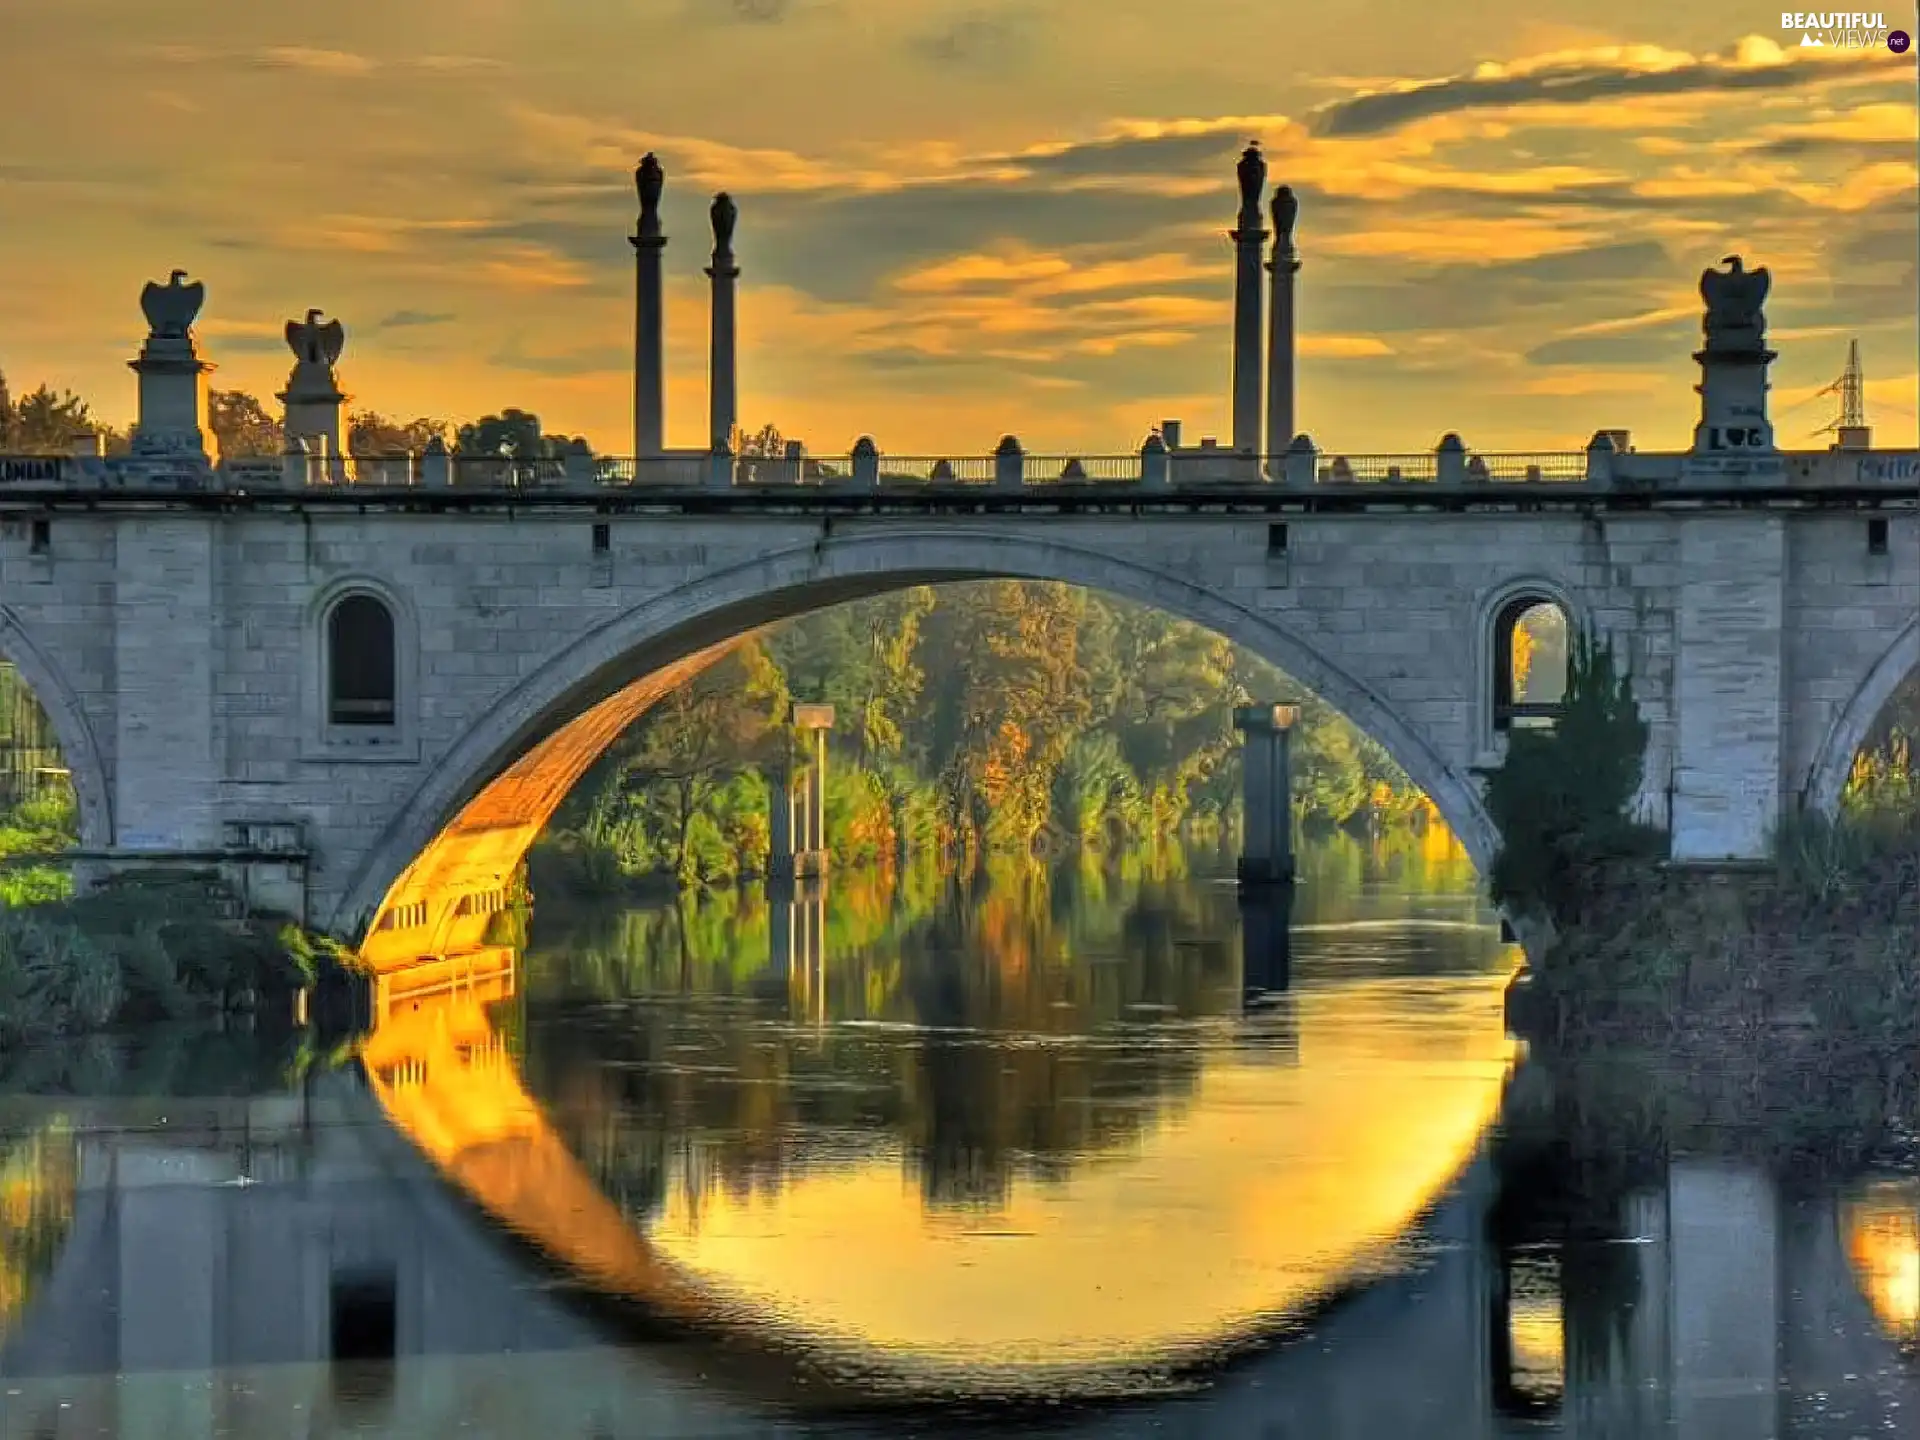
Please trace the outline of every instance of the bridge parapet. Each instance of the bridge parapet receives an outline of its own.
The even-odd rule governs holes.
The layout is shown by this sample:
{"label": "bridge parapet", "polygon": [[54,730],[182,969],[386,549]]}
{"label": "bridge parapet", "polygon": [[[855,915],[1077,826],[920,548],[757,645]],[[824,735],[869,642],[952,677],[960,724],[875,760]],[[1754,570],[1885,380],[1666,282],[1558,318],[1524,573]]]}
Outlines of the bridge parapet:
{"label": "bridge parapet", "polygon": [[[1254,457],[1210,448],[1141,454],[896,455],[873,452],[826,456],[716,456],[694,451],[636,458],[580,455],[529,459],[453,455],[435,466],[430,455],[238,457],[216,463],[187,457],[0,455],[0,491],[211,491],[247,494],[346,487],[386,491],[437,488],[488,492],[712,489],[716,464],[734,489],[919,489],[1004,487],[1015,463],[1021,489],[1108,487],[1169,488],[1414,485],[1437,484],[1456,489],[1504,489],[1515,485],[1680,490],[1743,484],[1729,474],[1693,477],[1684,452],[1611,451],[1342,453],[1297,450],[1289,456]],[[1793,488],[1920,488],[1920,451],[1828,451],[1774,454],[1762,483]]]}

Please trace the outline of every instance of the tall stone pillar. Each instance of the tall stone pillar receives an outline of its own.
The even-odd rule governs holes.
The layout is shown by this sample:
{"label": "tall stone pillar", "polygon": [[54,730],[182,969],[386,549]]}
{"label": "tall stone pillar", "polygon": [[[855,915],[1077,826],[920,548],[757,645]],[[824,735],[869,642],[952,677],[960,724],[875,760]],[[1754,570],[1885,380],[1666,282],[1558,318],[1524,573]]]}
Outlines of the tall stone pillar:
{"label": "tall stone pillar", "polygon": [[1291,884],[1294,870],[1291,842],[1290,762],[1288,732],[1298,716],[1298,707],[1290,705],[1262,705],[1237,708],[1233,722],[1243,733],[1243,845],[1237,873],[1242,887]]}
{"label": "tall stone pillar", "polygon": [[207,377],[215,367],[199,357],[191,327],[205,299],[202,283],[185,284],[186,271],[174,269],[166,286],[148,282],[140,300],[150,329],[139,356],[128,364],[138,377],[138,418],[131,437],[132,452],[140,457],[206,460],[217,452],[206,427]]}
{"label": "tall stone pillar", "polygon": [[782,757],[775,774],[769,777],[770,827],[769,879],[776,882],[791,882],[795,875],[795,855],[797,850],[794,799],[794,779],[790,757]]}
{"label": "tall stone pillar", "polygon": [[341,391],[334,368],[344,347],[344,329],[337,319],[320,324],[320,309],[308,309],[304,320],[289,320],[284,333],[296,359],[286,387],[278,396],[284,406],[283,432],[286,440],[304,439],[315,453],[323,454],[327,479],[336,484],[346,483],[342,438],[342,414],[349,397]]}
{"label": "tall stone pillar", "polygon": [[635,180],[641,207],[635,233],[629,240],[636,252],[633,453],[637,457],[657,456],[664,450],[664,304],[663,251],[667,242],[662,229],[659,208],[665,174],[656,156],[649,151],[636,169]]}
{"label": "tall stone pillar", "polygon": [[1240,455],[1257,455],[1261,447],[1261,287],[1262,249],[1267,234],[1261,223],[1260,202],[1267,168],[1255,141],[1243,152],[1237,167],[1241,202],[1236,229],[1229,233],[1236,249],[1232,375],[1232,446]]}
{"label": "tall stone pillar", "polygon": [[823,877],[829,868],[825,815],[827,764],[826,736],[835,719],[834,706],[826,704],[796,704],[793,708],[793,725],[804,732],[811,732],[813,755],[807,778],[804,819],[798,828],[800,849],[795,861],[796,875],[803,877]]}
{"label": "tall stone pillar", "polygon": [[1699,289],[1706,306],[1703,322],[1704,344],[1693,357],[1701,367],[1701,411],[1685,473],[1691,476],[1735,476],[1767,484],[1781,468],[1767,411],[1768,367],[1777,354],[1766,346],[1763,306],[1771,281],[1765,267],[1747,272],[1739,255],[1723,260],[1726,271],[1703,271]]}
{"label": "tall stone pillar", "polygon": [[736,284],[740,272],[731,246],[737,216],[737,208],[729,195],[722,191],[709,208],[714,241],[711,263],[705,271],[711,282],[710,406],[709,441],[731,443],[738,419],[737,370]]}
{"label": "tall stone pillar", "polygon": [[1272,278],[1268,336],[1266,429],[1264,453],[1274,464],[1269,477],[1277,481],[1283,479],[1280,460],[1287,452],[1297,431],[1295,412],[1295,277],[1301,265],[1292,240],[1299,204],[1289,185],[1277,189],[1272,202],[1274,246],[1267,268]]}

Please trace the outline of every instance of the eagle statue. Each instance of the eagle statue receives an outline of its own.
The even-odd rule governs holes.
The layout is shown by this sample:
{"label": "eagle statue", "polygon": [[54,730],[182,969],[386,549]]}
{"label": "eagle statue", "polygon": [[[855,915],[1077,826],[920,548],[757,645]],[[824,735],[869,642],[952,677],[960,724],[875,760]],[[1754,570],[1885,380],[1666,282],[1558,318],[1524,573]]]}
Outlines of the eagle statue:
{"label": "eagle statue", "polygon": [[316,308],[308,310],[304,321],[294,320],[287,322],[285,333],[287,342],[298,360],[305,363],[330,367],[337,362],[344,348],[344,328],[337,319],[321,324],[319,318],[323,312]]}
{"label": "eagle statue", "polygon": [[715,197],[710,207],[710,221],[714,239],[714,248],[717,253],[730,253],[738,214],[737,206],[727,192],[719,192]]}
{"label": "eagle statue", "polygon": [[205,292],[203,283],[184,284],[187,271],[174,269],[165,287],[153,282],[146,283],[141,295],[141,307],[150,327],[150,334],[156,338],[185,338],[204,302]]}
{"label": "eagle statue", "polygon": [[1758,331],[1764,327],[1762,308],[1770,287],[1770,276],[1765,266],[1747,272],[1739,255],[1723,257],[1724,271],[1707,270],[1702,273],[1699,290],[1706,307],[1704,326],[1709,335],[1737,331]]}

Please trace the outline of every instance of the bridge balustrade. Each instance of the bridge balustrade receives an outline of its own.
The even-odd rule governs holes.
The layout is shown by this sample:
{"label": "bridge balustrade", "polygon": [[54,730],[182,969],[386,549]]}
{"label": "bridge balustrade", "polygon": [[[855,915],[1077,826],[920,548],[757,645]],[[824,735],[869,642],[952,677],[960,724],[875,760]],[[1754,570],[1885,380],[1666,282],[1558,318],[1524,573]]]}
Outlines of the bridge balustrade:
{"label": "bridge balustrade", "polygon": [[[1289,475],[1311,473],[1316,486],[1440,484],[1467,490],[1515,485],[1685,488],[1685,453],[1636,451],[1596,457],[1585,451],[1341,454],[1323,451],[1291,457],[1313,467],[1305,473],[1280,456],[1253,458],[1222,449],[1186,449],[1167,454],[1163,473],[1140,454],[913,456],[885,454],[713,457],[699,451],[642,457],[576,455],[527,459],[493,456],[404,455],[232,457],[211,465],[204,458],[26,454],[0,455],[0,491],[219,490],[248,493],[343,485],[373,489],[450,488],[493,491],[588,491],[603,487],[675,491],[712,489],[717,462],[730,488],[896,488],[993,487],[1016,464],[1020,487],[1162,486],[1153,476],[1164,473],[1172,490],[1216,485],[1287,484]],[[1920,454],[1912,451],[1780,451],[1777,485],[1798,488],[1854,488],[1912,491],[1920,487]],[[1698,481],[1712,487],[1744,484],[1743,476]]]}

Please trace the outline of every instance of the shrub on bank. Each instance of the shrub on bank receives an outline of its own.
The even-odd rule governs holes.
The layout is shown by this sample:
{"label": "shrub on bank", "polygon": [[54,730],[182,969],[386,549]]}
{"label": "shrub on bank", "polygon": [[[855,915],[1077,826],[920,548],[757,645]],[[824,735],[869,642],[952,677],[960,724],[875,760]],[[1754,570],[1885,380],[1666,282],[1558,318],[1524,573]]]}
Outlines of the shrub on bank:
{"label": "shrub on bank", "polygon": [[212,873],[123,874],[84,895],[0,912],[0,1046],[37,1038],[255,1007],[271,997],[286,997],[311,982],[321,953],[283,921],[239,915],[231,896]]}

